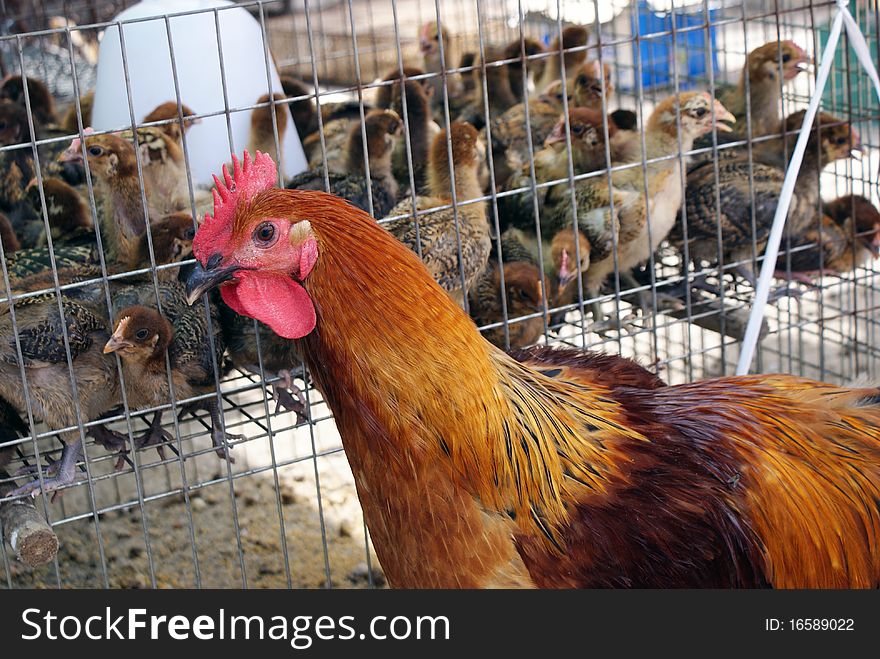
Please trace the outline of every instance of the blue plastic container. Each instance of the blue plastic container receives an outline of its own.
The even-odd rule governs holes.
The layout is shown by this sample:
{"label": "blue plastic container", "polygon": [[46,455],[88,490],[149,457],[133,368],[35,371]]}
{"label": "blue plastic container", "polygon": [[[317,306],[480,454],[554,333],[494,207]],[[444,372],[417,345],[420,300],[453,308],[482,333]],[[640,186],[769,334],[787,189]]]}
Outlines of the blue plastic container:
{"label": "blue plastic container", "polygon": [[[676,57],[680,88],[684,89],[705,84],[709,74],[707,68],[707,50],[710,55],[713,68],[718,71],[717,53],[715,48],[716,28],[710,25],[708,44],[705,27],[682,32],[683,28],[706,26],[706,14],[701,7],[692,10],[676,9],[674,16],[676,32],[674,45],[672,32],[673,26],[673,12],[657,12],[644,0],[638,3],[637,18],[632,19],[632,35],[640,35],[640,41],[633,41],[633,56],[636,69],[641,63],[641,83],[645,90],[656,87],[673,86],[674,80],[673,57]],[[709,10],[709,22],[715,19],[716,10]]]}

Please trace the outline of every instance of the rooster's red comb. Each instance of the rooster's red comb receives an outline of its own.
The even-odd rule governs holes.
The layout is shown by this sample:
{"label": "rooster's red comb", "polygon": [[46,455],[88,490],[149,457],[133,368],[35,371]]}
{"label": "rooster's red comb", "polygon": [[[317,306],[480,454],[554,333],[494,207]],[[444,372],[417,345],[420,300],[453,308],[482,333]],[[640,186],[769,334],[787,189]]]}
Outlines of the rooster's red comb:
{"label": "rooster's red comb", "polygon": [[231,176],[225,163],[222,168],[223,181],[214,174],[213,204],[213,215],[208,212],[194,239],[193,248],[195,257],[203,262],[213,253],[219,251],[232,232],[234,213],[240,199],[249,199],[260,192],[272,188],[277,182],[277,170],[275,162],[269,155],[256,151],[253,161],[246,149],[241,162],[232,154],[233,171]]}

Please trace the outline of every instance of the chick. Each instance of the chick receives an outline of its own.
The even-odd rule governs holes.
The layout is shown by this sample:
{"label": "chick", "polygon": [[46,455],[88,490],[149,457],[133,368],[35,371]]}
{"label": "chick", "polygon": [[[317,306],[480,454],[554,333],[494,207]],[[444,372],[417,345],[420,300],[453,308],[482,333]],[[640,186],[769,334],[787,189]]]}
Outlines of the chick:
{"label": "chick", "polygon": [[310,87],[296,77],[286,75],[280,76],[283,93],[289,99],[299,99],[292,100],[289,107],[298,134],[301,141],[317,129],[317,112],[314,99],[314,93]]}
{"label": "chick", "polygon": [[[45,176],[42,187],[45,200],[48,223],[51,230],[53,245],[94,245],[94,234],[91,213],[84,199],[77,190],[59,178]],[[16,213],[12,222],[20,238],[22,246],[26,248],[37,248],[47,245],[46,226],[43,216],[40,189],[36,179],[32,179],[26,188],[26,198],[29,208],[27,212]]]}
{"label": "chick", "polygon": [[527,74],[527,85],[540,77],[543,72],[544,59],[527,59],[545,52],[544,46],[539,42],[528,37],[521,39],[515,39],[504,48],[504,58],[518,60],[507,64],[508,73],[511,91],[518,102],[523,102],[525,98],[525,89],[523,85],[523,68],[525,63]]}
{"label": "chick", "polygon": [[[50,300],[35,298],[16,302],[15,314],[17,341],[10,313],[0,317],[0,395],[20,412],[30,411],[51,429],[61,429],[96,420],[118,405],[119,389],[115,364],[101,355],[101,347],[109,337],[105,314],[99,306],[62,297],[63,316],[59,316],[57,303],[54,297]],[[75,467],[82,450],[82,441],[78,430],[58,432],[64,446],[60,460],[50,464],[42,485],[43,491],[52,491],[75,481]],[[13,495],[35,493],[41,489],[41,481],[35,480],[13,491]],[[76,394],[71,385],[71,372],[75,378]],[[27,387],[22,386],[22,369],[27,380]],[[72,361],[69,369],[66,346]],[[21,349],[21,360],[16,348],[17,343]],[[75,398],[78,402],[77,407],[71,403]]]}
{"label": "chick", "polygon": [[560,35],[555,36],[549,49],[550,55],[545,61],[543,73],[536,82],[536,91],[542,92],[553,82],[562,80],[562,65],[564,61],[567,89],[573,89],[572,82],[579,66],[583,63],[586,57],[585,47],[589,39],[589,30],[586,26],[573,25],[562,30],[560,46]]}
{"label": "chick", "polygon": [[[61,130],[68,134],[76,134],[79,130],[79,124],[77,118],[77,103],[73,102],[68,108],[59,126]],[[80,114],[83,128],[91,125],[91,117],[94,101],[94,91],[91,90],[78,99]]]}
{"label": "chick", "polygon": [[0,212],[0,240],[4,254],[8,255],[19,250],[21,247],[17,237],[14,231],[11,223],[6,215]]}
{"label": "chick", "polygon": [[[407,155],[406,140],[402,139],[396,144],[392,157],[392,173],[400,185],[407,188],[414,182],[417,193],[423,191],[427,180],[427,164],[430,145],[439,128],[432,119],[429,90],[432,89],[414,81],[408,80],[404,82],[409,149],[409,159]],[[392,108],[400,117],[404,117],[404,96],[401,92],[399,86],[395,86],[392,95]],[[410,181],[410,171],[414,180]]]}
{"label": "chick", "polygon": [[450,138],[455,178],[454,190],[457,209],[447,208],[415,217],[414,210],[422,211],[451,204],[453,187],[450,180],[446,130],[442,131],[434,140],[431,147],[428,175],[428,188],[430,196],[417,198],[415,210],[411,199],[406,198],[390,211],[389,216],[406,215],[384,225],[396,238],[419,254],[431,275],[460,305],[464,305],[465,296],[485,267],[491,248],[485,201],[462,204],[483,197],[478,175],[482,153],[476,129],[469,124],[457,122],[451,126]]}
{"label": "chick", "polygon": [[[132,142],[114,134],[86,135],[85,149],[77,137],[60,157],[66,162],[82,162],[84,150],[93,182],[95,201],[98,208],[98,220],[105,256],[110,262],[125,261],[136,243],[138,237],[143,235],[150,215],[158,218],[164,214],[149,205],[146,213],[141,198],[141,189],[134,146]],[[144,185],[148,204],[157,198],[151,194],[151,178],[145,173],[151,166],[144,166]],[[150,133],[162,144],[171,144],[170,140],[160,131]],[[151,152],[160,158],[161,147],[157,145]],[[161,167],[161,158],[156,166]]]}
{"label": "chick", "polygon": [[[24,78],[20,75],[7,76],[0,87],[0,99],[7,99],[26,108],[28,100],[35,123],[40,127],[57,124],[58,120],[55,110],[55,101],[47,86],[41,80],[31,77]],[[27,99],[25,95],[25,80],[27,84]]]}
{"label": "chick", "polygon": [[[369,189],[372,195],[372,212],[375,217],[383,217],[397,202],[398,184],[392,173],[392,154],[402,132],[402,122],[395,112],[388,110],[374,110],[366,116],[364,127],[366,133],[371,186],[367,187],[365,160],[363,150],[363,137],[359,126],[353,126],[347,140],[343,173],[329,173],[329,192],[346,200],[364,210],[370,211]],[[289,189],[314,190],[325,190],[326,183],[323,168],[317,168],[296,175],[285,185]]]}
{"label": "chick", "polygon": [[605,103],[605,108],[609,107],[614,89],[611,79],[611,69],[606,61],[603,66],[598,60],[586,62],[578,68],[575,75],[573,98],[574,106],[591,108],[602,111],[603,107],[603,96]]}
{"label": "chick", "polygon": [[823,275],[838,275],[855,270],[880,256],[880,212],[867,198],[857,195],[849,195],[825,203],[821,227],[810,226],[792,238],[789,245],[790,253],[781,252],[777,261],[777,277],[794,280],[810,285],[814,279]]}
{"label": "chick", "polygon": [[[433,92],[430,96],[434,111],[439,121],[444,112],[444,78],[441,72],[452,68],[457,60],[448,32],[445,27],[440,31],[437,21],[429,21],[422,25],[419,32],[419,47],[422,57],[422,67],[425,72],[433,75],[426,79],[426,84],[432,88]],[[449,75],[445,77],[446,94],[453,116],[457,113],[456,100],[462,97],[461,83],[456,76]],[[442,58],[441,55],[441,36],[442,38]]]}
{"label": "chick", "polygon": [[[196,113],[186,105],[182,104],[179,112],[177,103],[173,101],[169,101],[159,105],[144,117],[143,123],[162,121],[170,121],[158,127],[177,143],[182,145],[182,135],[186,132],[195,124],[199,123],[200,119],[194,117]],[[184,118],[182,130],[180,123],[180,113]]]}
{"label": "chick", "polygon": [[0,151],[0,211],[9,212],[16,208],[24,199],[26,185],[36,175],[32,149],[28,143],[31,139],[27,116],[23,107],[7,99],[1,99],[0,104],[0,147],[21,145],[15,149]]}
{"label": "chick", "polygon": [[[549,291],[549,283],[535,263],[520,261],[505,262],[502,269],[496,259],[490,259],[469,293],[469,313],[479,327],[496,323],[503,323],[498,327],[482,330],[484,338],[498,347],[504,349],[524,347],[535,343],[544,332],[544,320],[542,316],[521,320],[519,318],[539,313],[543,310],[544,291]],[[506,308],[506,323],[502,295],[501,273],[503,269],[503,298]],[[508,331],[505,339],[505,325]]]}
{"label": "chick", "polygon": [[461,111],[458,115],[456,121],[470,123],[478,129],[483,128],[487,122],[485,111],[484,95],[488,99],[489,121],[499,117],[517,102],[510,85],[510,79],[505,66],[494,64],[504,58],[503,51],[496,48],[488,47],[484,50],[485,70],[485,82],[483,78],[484,68],[482,61],[475,62],[475,67],[472,74],[475,84],[475,91],[472,99]]}
{"label": "chick", "polygon": [[[214,367],[222,363],[223,347],[216,310],[212,307],[212,324],[216,352],[212,354],[208,337],[208,327],[201,304],[190,308],[185,302],[182,286],[175,281],[162,288],[162,314],[155,307],[138,304],[130,305],[118,311],[113,333],[102,349],[105,354],[116,353],[121,357],[128,406],[134,410],[170,404],[171,399],[166,367],[166,352],[170,367],[175,400],[184,400],[213,392],[216,388]],[[219,457],[235,462],[228,453],[227,442],[243,439],[240,435],[224,434],[220,408],[214,396],[187,404],[182,411],[194,413],[198,409],[208,410],[211,418],[211,439]],[[161,425],[163,410],[154,413],[149,430],[135,441],[135,447],[157,446],[163,458],[162,443],[174,439]],[[152,294],[142,287],[120,292],[118,299],[127,304],[130,300],[147,301]]]}
{"label": "chick", "polygon": [[[686,210],[688,253],[695,263],[706,262],[717,265],[719,254],[717,238],[719,225],[724,239],[721,247],[723,263],[738,263],[732,270],[754,285],[756,277],[750,265],[753,248],[761,253],[769,237],[785,175],[787,159],[777,164],[769,164],[771,158],[750,161],[747,152],[719,160],[717,175],[714,164],[702,162],[687,172]],[[846,122],[826,113],[820,113],[817,121],[821,126],[812,130],[796,182],[786,225],[788,236],[799,236],[801,232],[820,226],[818,175],[830,162],[850,157],[853,149],[860,148],[859,136]],[[670,243],[683,251],[683,223],[677,222],[669,235]],[[805,112],[801,111],[788,117],[785,123],[787,128],[800,127]]]}
{"label": "chick", "polygon": [[[587,108],[570,108],[568,119],[568,137],[572,147],[571,156],[573,173],[577,175],[604,169],[607,165],[605,134],[605,119],[600,111]],[[530,168],[527,161],[503,186],[506,191],[523,190],[517,194],[498,197],[499,218],[503,229],[513,227],[534,232],[536,219]],[[535,185],[569,178],[565,119],[560,118],[544,142],[544,147],[534,154]],[[559,204],[570,203],[570,190],[568,182],[536,188],[542,234],[548,239],[560,229],[570,224],[566,221],[558,224],[552,221],[551,210]],[[612,144],[616,133],[616,127],[610,123],[607,128]],[[618,161],[616,152],[611,150],[612,164]]]}
{"label": "chick", "polygon": [[[490,125],[491,140],[496,183],[502,185],[516,172],[520,172],[525,164],[531,159],[533,151],[537,151],[550,135],[563,113],[563,95],[561,82],[549,86],[539,97],[529,99],[528,107],[522,102],[510,108],[499,117],[493,120]],[[531,150],[529,140],[529,132],[531,136]],[[528,122],[525,118],[528,111]]]}
{"label": "chick", "polygon": [[286,98],[283,94],[274,93],[271,102],[268,94],[261,95],[257,101],[257,105],[268,103],[266,107],[257,107],[252,110],[248,143],[249,152],[254,153],[258,150],[269,155],[276,162],[279,169],[284,172],[283,159],[283,147],[280,151],[276,146],[276,126],[277,128],[277,145],[282,148],[287,126],[288,118],[287,105],[281,102]]}
{"label": "chick", "polygon": [[[376,88],[375,105],[377,108],[388,109],[394,109],[392,104],[395,93],[399,96],[401,84],[399,81],[402,78],[400,72],[396,67],[382,78],[382,82],[395,82],[391,85],[385,84]],[[403,66],[403,78],[408,79],[417,76],[423,76],[426,72],[417,66]],[[426,78],[412,81],[420,86],[424,91],[426,98],[430,99],[433,94],[433,87],[426,82]]]}

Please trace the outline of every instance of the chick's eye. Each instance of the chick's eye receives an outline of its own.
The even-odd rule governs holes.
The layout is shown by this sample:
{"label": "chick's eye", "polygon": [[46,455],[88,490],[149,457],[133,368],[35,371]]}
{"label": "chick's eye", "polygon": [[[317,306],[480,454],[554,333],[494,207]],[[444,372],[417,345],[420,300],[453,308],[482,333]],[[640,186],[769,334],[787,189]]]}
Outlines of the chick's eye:
{"label": "chick's eye", "polygon": [[791,57],[792,56],[788,53],[784,53],[786,54],[783,54],[782,59],[783,63],[786,63],[790,61]]}
{"label": "chick's eye", "polygon": [[185,238],[188,240],[193,240],[195,235],[195,230],[191,228],[185,232]]}
{"label": "chick's eye", "polygon": [[573,131],[575,135],[581,135],[584,131],[584,126],[580,125],[578,125],[573,127]]}
{"label": "chick's eye", "polygon": [[6,122],[2,121],[0,121],[0,131],[1,131],[5,130],[7,126]]}
{"label": "chick's eye", "polygon": [[102,155],[103,151],[102,147],[98,146],[92,146],[88,148],[88,153],[93,156],[98,156]]}
{"label": "chick's eye", "polygon": [[707,112],[706,108],[699,107],[701,108],[697,108],[694,112],[694,115],[699,118],[704,117]]}
{"label": "chick's eye", "polygon": [[253,235],[254,241],[258,247],[269,247],[275,242],[276,236],[276,230],[274,224],[265,221],[256,228]]}
{"label": "chick's eye", "polygon": [[840,145],[841,145],[845,144],[848,140],[848,138],[844,136],[843,136],[836,138],[836,143]]}
{"label": "chick's eye", "polygon": [[142,341],[147,339],[149,335],[149,330],[145,328],[141,328],[143,329],[139,329],[136,333],[136,337],[137,339]]}

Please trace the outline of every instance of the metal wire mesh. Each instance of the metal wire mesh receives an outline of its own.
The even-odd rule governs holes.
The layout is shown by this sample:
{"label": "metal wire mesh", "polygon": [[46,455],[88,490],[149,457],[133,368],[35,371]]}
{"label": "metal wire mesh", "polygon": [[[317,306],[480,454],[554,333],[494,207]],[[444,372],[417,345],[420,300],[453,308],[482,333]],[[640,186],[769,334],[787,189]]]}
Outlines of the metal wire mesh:
{"label": "metal wire mesh", "polygon": [[[309,422],[297,425],[293,413],[276,411],[270,388],[281,380],[265,366],[258,332],[258,362],[254,370],[213,368],[215,391],[192,399],[177,398],[169,361],[166,366],[171,396],[166,405],[136,410],[126,404],[107,418],[87,420],[76,395],[75,366],[65,328],[64,340],[76,425],[48,429],[28,403],[21,411],[29,435],[4,444],[16,452],[9,471],[58,454],[60,432],[75,431],[87,444],[77,480],[56,504],[44,500],[38,505],[62,542],[54,562],[37,570],[22,567],[3,544],[0,582],[9,587],[320,587],[381,586],[384,582],[375,561],[331,414],[301,368],[294,375],[308,402]],[[316,104],[317,151],[326,165],[329,150],[321,108],[340,101],[353,103],[354,123],[362,126],[378,92],[395,84],[382,77],[419,60],[420,29],[433,20],[450,35],[441,46],[442,70],[412,75],[413,80],[441,82],[437,123],[445,129],[455,120],[456,79],[476,73],[484,114],[491,114],[490,69],[519,62],[521,57],[493,58],[489,48],[528,38],[547,44],[573,22],[590,25],[590,42],[569,50],[609,65],[616,94],[612,103],[602,100],[603,113],[618,107],[634,110],[642,127],[655,106],[671,93],[735,82],[750,50],[766,42],[790,38],[817,56],[834,6],[832,1],[780,0],[773,4],[729,1],[664,4],[490,0],[437,0],[256,1],[164,16],[178,108],[197,103],[181,96],[172,38],[173,18],[192,13],[211,14],[220,45],[221,13],[243,6],[258,20],[264,38],[250,47],[262,50],[268,90],[274,92],[270,66],[306,82],[309,92],[267,103],[291,107],[303,102]],[[578,278],[575,299],[560,307],[546,292],[535,312],[513,317],[506,294],[501,294],[501,317],[481,330],[502,329],[506,341],[516,325],[539,318],[543,328],[537,342],[586,347],[632,356],[676,383],[733,372],[752,289],[732,274],[737,263],[681,269],[689,256],[665,244],[650,258],[636,287],[616,268],[599,297],[603,310],[627,321],[603,335],[594,333],[588,291]],[[58,277],[44,185],[44,148],[84,138],[88,120],[78,99],[94,85],[94,44],[128,2],[40,3],[40,11],[30,11],[9,0],[0,0],[6,21],[0,39],[3,75],[20,73],[47,81],[60,107],[71,106],[76,130],[41,138],[27,92],[29,133],[23,143],[0,146],[0,155],[24,149],[32,154],[53,277],[43,289],[4,296],[15,337],[8,337],[19,364],[24,362],[13,302],[50,293],[62,314],[61,294],[100,284],[107,309],[113,309],[111,283],[147,273],[161,308],[158,273],[188,266],[192,261],[157,266],[148,231],[149,262],[137,269],[115,270],[105,261],[97,231],[100,276],[68,284]],[[782,371],[835,382],[877,378],[876,260],[847,273],[819,278],[798,297],[771,304],[755,367],[758,372]],[[854,192],[877,200],[879,109],[854,61],[844,56],[835,65],[823,109],[853,124],[869,154],[860,163],[840,161],[824,169],[820,186],[826,199]],[[146,448],[125,454],[122,469],[115,469],[117,458],[88,437],[93,426],[109,424],[133,441],[156,411],[168,411],[163,426],[171,438],[165,458]],[[477,199],[456,199],[454,167],[450,201],[457,228],[467,205],[484,204],[496,246],[503,224],[498,200],[524,190],[534,195],[560,181],[539,182],[530,162],[528,187],[504,191],[489,148],[486,193]],[[236,463],[219,460],[210,441],[210,418],[177,419],[185,404],[210,399],[218,401],[224,431],[243,435],[228,442]],[[229,103],[223,51],[217,53],[224,85],[224,108],[230,152],[241,152],[245,144],[235,143],[231,117],[268,105],[256,102],[240,108]],[[686,285],[682,308],[665,307],[664,293],[703,275],[719,287],[720,295],[705,295]],[[783,93],[785,115],[804,107],[813,92],[811,76],[799,76]],[[876,0],[857,5],[853,13],[872,44],[880,31]],[[609,180],[612,172],[638,167],[647,175],[650,159],[577,175],[569,156],[567,180]],[[136,114],[130,81],[126,79],[127,129],[183,122],[184,116],[146,123]],[[676,153],[664,158],[722,156],[725,149],[754,146],[758,139]],[[414,155],[405,138],[408,175],[399,196],[416,202]],[[83,189],[95,225],[99,214],[89,167]],[[136,158],[141,206],[149,212],[142,157]],[[189,211],[197,217],[199,183],[188,177]],[[5,291],[13,290],[6,248],[1,264]],[[271,113],[276,153],[281,151],[280,125]],[[542,64],[547,53],[526,56],[526,68]],[[403,135],[412,132],[403,93]],[[120,29],[123,67],[129,76],[124,31]],[[563,117],[567,116],[569,85],[563,77]],[[21,385],[29,402],[27,369],[20,367]],[[181,143],[186,163],[191,159],[185,132]],[[370,186],[366,185],[369,211],[377,204]],[[469,51],[478,57],[462,65],[458,57]],[[760,264],[761,248],[755,241],[752,256]],[[527,137],[531,154],[542,148]],[[367,153],[367,131],[362,128],[363,153]],[[491,145],[491,123],[484,139]]]}

